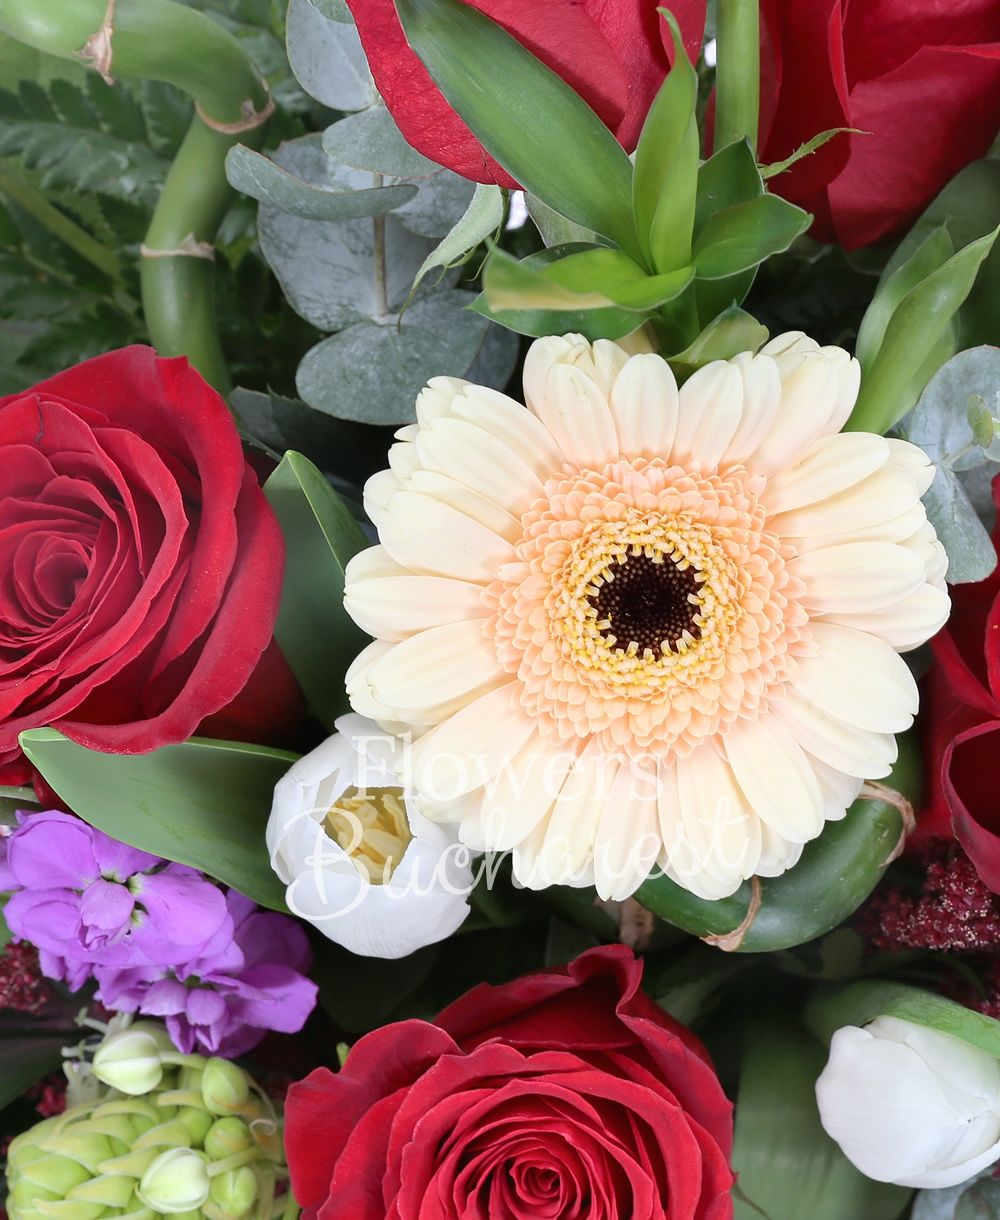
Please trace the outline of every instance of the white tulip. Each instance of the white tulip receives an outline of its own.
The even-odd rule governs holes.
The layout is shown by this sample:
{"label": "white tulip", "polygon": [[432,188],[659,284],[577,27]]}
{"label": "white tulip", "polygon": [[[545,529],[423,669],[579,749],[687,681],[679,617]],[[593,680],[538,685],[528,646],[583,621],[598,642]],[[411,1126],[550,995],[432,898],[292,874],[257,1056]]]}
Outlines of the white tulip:
{"label": "white tulip", "polygon": [[452,829],[433,823],[420,813],[415,796],[403,790],[403,745],[371,721],[353,713],[336,720],[336,733],[295,763],[276,785],[266,837],[272,867],[286,886],[286,899],[291,910],[351,952],[364,956],[399,958],[452,935],[466,918],[472,881],[471,856]]}
{"label": "white tulip", "polygon": [[823,1127],[860,1171],[873,1180],[920,1188],[942,1188],[963,1182],[1000,1158],[1000,1062],[993,1056],[949,1034],[899,1018],[881,1015],[863,1028],[848,1026],[835,1031],[827,1064],[816,1083],[816,1093]]}

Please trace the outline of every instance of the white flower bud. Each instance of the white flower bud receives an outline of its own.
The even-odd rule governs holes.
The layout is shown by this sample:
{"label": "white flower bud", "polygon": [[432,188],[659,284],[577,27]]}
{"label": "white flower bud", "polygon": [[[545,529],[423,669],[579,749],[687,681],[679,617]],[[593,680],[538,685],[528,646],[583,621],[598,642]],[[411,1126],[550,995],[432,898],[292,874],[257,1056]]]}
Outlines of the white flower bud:
{"label": "white flower bud", "polygon": [[990,1054],[952,1035],[899,1018],[880,1016],[863,1028],[848,1026],[837,1030],[832,1039],[828,1063],[815,1084],[822,1125],[854,1165],[870,1179],[919,1188],[939,1188],[960,1184],[1000,1158],[1000,1062]]}
{"label": "white flower bud", "polygon": [[160,1053],[174,1049],[164,1029],[150,1023],[140,1022],[105,1038],[94,1054],[93,1073],[101,1082],[129,1095],[144,1095],[159,1085],[163,1075]]}
{"label": "white flower bud", "polygon": [[142,1202],[154,1211],[166,1214],[176,1214],[200,1208],[208,1200],[211,1183],[207,1172],[209,1161],[203,1153],[187,1148],[173,1147],[157,1157],[142,1176],[137,1193]]}

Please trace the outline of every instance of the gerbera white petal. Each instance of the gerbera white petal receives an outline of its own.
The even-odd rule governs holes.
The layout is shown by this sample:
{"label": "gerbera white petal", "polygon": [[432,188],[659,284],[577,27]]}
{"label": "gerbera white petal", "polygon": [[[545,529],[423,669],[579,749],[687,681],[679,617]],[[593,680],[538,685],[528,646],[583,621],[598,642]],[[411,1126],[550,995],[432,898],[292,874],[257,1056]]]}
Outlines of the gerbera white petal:
{"label": "gerbera white petal", "polygon": [[420,463],[425,470],[451,475],[476,492],[497,504],[512,507],[525,506],[542,492],[542,482],[527,463],[505,443],[479,426],[461,419],[441,418],[422,429],[416,445]]}
{"label": "gerbera white petal", "polygon": [[889,447],[891,460],[899,467],[908,471],[914,482],[918,495],[922,496],[929,488],[935,478],[935,467],[926,453],[916,445],[902,439],[889,437],[885,440]]}
{"label": "gerbera white petal", "polygon": [[520,533],[519,520],[505,508],[456,479],[435,471],[420,469],[407,476],[402,485],[403,491],[419,493],[430,500],[445,504],[509,542],[515,542]]}
{"label": "gerbera white petal", "polygon": [[791,732],[800,745],[812,756],[843,774],[860,780],[882,778],[888,774],[897,756],[897,745],[894,737],[888,734],[871,732],[830,714],[811,703],[793,687],[789,687],[782,696],[772,702],[770,710]]}
{"label": "gerbera white petal", "polygon": [[750,353],[742,353],[731,359],[730,364],[738,370],[743,381],[742,412],[738,426],[723,456],[726,462],[743,462],[762,444],[773,424],[781,404],[781,381],[777,364],[771,356],[762,354],[755,356]]}
{"label": "gerbera white petal", "polygon": [[534,411],[553,437],[567,460],[577,466],[595,468],[614,460],[618,455],[618,441],[608,402],[595,381],[575,365],[558,363],[549,369],[542,398],[532,406]]}
{"label": "gerbera white petal", "polygon": [[295,763],[276,786],[266,836],[273,869],[285,885],[289,908],[329,938],[357,954],[395,959],[450,936],[466,918],[472,881],[470,857],[453,832],[427,822],[412,805],[397,767],[402,751],[376,724],[358,716],[345,716],[336,721],[337,733]]}
{"label": "gerbera white petal", "polygon": [[453,799],[481,787],[496,777],[507,759],[520,750],[534,731],[534,725],[518,704],[514,681],[509,681],[474,700],[426,734],[412,748],[413,779],[420,791],[438,801]]}
{"label": "gerbera white petal", "polygon": [[882,639],[897,651],[903,653],[918,647],[937,632],[947,620],[950,610],[950,599],[946,590],[931,584],[925,584],[913,594],[899,602],[876,610],[853,614],[843,613],[830,616],[830,620],[864,631]]}
{"label": "gerbera white petal", "polygon": [[[438,379],[421,399],[418,430],[405,429],[394,472],[373,485],[384,554],[350,565],[346,604],[379,640],[348,676],[352,705],[411,732],[422,777],[441,771],[456,796],[428,804],[429,816],[457,824],[463,841],[480,849],[515,851],[515,871],[528,885],[596,883],[616,898],[638,884],[654,856],[676,878],[707,898],[730,893],[753,871],[772,876],[791,866],[827,820],[842,817],[864,778],[885,774],[915,707],[913,682],[894,653],[925,640],[945,616],[944,558],[918,498],[929,476],[923,457],[880,437],[838,433],[857,391],[857,366],[845,353],[793,333],[696,373],[679,393],[666,362],[651,353],[631,360],[621,346],[570,335],[532,344],[524,369],[527,409],[492,390]],[[654,816],[634,787],[639,761],[648,758],[661,786]],[[601,769],[614,776],[615,795],[573,787]]]}
{"label": "gerbera white petal", "polygon": [[787,727],[773,715],[763,714],[756,721],[740,724],[726,734],[724,742],[726,754],[738,784],[746,799],[764,823],[791,842],[806,842],[818,835],[824,823],[823,799],[816,776],[803,750]]}
{"label": "gerbera white petal", "polygon": [[711,361],[695,372],[680,388],[678,426],[670,457],[672,461],[685,465],[697,460],[705,467],[715,467],[726,452],[739,426],[743,410],[743,378],[738,368],[729,361]]}
{"label": "gerbera white petal", "polygon": [[[818,651],[814,655],[800,659],[789,679],[791,684],[809,701],[843,722],[877,733],[901,733],[910,727],[918,707],[919,699],[916,683],[907,665],[897,653],[882,641],[863,632],[831,623],[815,622],[810,630]],[[864,698],[858,699],[858,692],[864,690]]]}
{"label": "gerbera white petal", "polygon": [[417,396],[415,409],[419,426],[425,426],[436,418],[448,416],[451,412],[453,401],[457,395],[461,394],[469,383],[459,378],[444,376],[432,377]]}
{"label": "gerbera white petal", "polygon": [[924,584],[926,573],[923,559],[920,554],[903,546],[878,542],[857,542],[818,548],[798,555],[788,565],[792,574],[804,582],[806,590],[801,603],[816,614],[852,613],[877,609],[896,603],[916,592]]}
{"label": "gerbera white petal", "polygon": [[770,477],[763,497],[770,510],[776,514],[788,512],[832,497],[855,485],[886,465],[892,453],[886,438],[867,433],[849,432],[820,438],[794,464]]}
{"label": "gerbera white petal", "polygon": [[378,574],[365,578],[349,566],[347,577],[349,591],[345,594],[345,606],[355,622],[370,634],[383,640],[397,641],[428,628],[487,616],[490,610],[483,602],[483,586],[442,577],[418,576],[404,571],[400,574]]}
{"label": "gerbera white petal", "polygon": [[620,452],[652,458],[668,454],[672,448],[677,428],[679,396],[675,378],[667,363],[657,355],[636,355],[625,364],[613,387],[611,395],[611,409],[618,436]]}
{"label": "gerbera white petal", "polygon": [[641,885],[653,869],[661,848],[655,772],[651,772],[640,764],[623,764],[612,783],[598,826],[594,849],[594,883],[599,897],[606,900],[620,900],[628,897]]}
{"label": "gerbera white petal", "polygon": [[431,496],[400,489],[388,499],[378,524],[381,542],[393,558],[411,570],[419,573],[449,576],[462,580],[487,581],[493,578],[499,566],[515,560],[515,553],[509,542],[499,535],[450,505]]}
{"label": "gerbera white petal", "polygon": [[391,499],[400,489],[401,485],[399,477],[393,469],[389,468],[368,477],[363,490],[363,506],[366,513],[376,528],[380,527],[386,507]]}
{"label": "gerbera white petal", "polygon": [[484,632],[482,620],[473,620],[432,628],[397,643],[371,667],[367,679],[375,701],[390,707],[405,708],[444,703],[500,683],[501,671],[494,652]]}

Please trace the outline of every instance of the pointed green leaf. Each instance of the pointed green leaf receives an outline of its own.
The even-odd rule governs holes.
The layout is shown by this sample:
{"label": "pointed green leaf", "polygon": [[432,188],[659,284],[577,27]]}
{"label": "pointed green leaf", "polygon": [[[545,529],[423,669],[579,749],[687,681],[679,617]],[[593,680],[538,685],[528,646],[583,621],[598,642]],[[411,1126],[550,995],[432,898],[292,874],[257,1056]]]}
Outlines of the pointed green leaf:
{"label": "pointed green leaf", "polygon": [[946,225],[942,224],[930,232],[903,264],[882,277],[861,322],[855,347],[855,354],[866,372],[871,368],[877,355],[893,313],[906,295],[929,275],[943,265],[954,253],[954,247]]}
{"label": "pointed green leaf", "polygon": [[[519,260],[496,247],[492,252],[483,273],[483,293],[493,312],[529,309],[566,310],[578,311],[607,307],[613,303],[604,292],[586,286],[568,287],[547,275],[548,267],[532,263],[530,259]],[[620,251],[602,248],[584,252],[588,255],[621,255]]]}
{"label": "pointed green leaf", "polygon": [[655,269],[663,273],[690,264],[695,193],[698,170],[699,139],[695,112],[698,90],[697,76],[688,58],[678,26],[673,17],[668,17],[675,50],[673,66],[656,96],[644,122],[635,156],[633,183],[633,209],[638,236],[645,255]]}
{"label": "pointed green leaf", "polygon": [[362,530],[336,492],[312,462],[299,453],[289,452],[264,484],[264,492],[280,523],[286,544],[286,569],[275,635],[315,714],[331,729],[335,718],[349,709],[343,683],[346,669],[368,640],[348,616],[343,606],[344,572],[349,559],[368,544]]}
{"label": "pointed green leaf", "polygon": [[753,154],[746,140],[733,143],[716,152],[700,166],[698,174],[695,220],[695,235],[699,235],[711,216],[730,207],[761,197],[764,193],[764,186]]}
{"label": "pointed green leaf", "polygon": [[[797,865],[776,878],[761,878],[762,903],[737,949],[741,952],[764,952],[793,947],[829,932],[857,909],[881,878],[902,833],[902,821],[898,809],[880,800],[858,799],[842,820],[828,823],[819,838],[807,844]],[[666,877],[660,876],[645,881],[634,896],[642,905],[670,923],[698,936],[727,934],[739,927],[747,915],[752,892],[747,882],[731,897],[715,901],[701,900]],[[904,737],[899,740],[900,756],[886,784],[913,798],[921,766],[914,740]]]}
{"label": "pointed green leaf", "polygon": [[25,754],[59,796],[88,824],[133,847],[197,868],[271,909],[285,910],[284,888],[271,869],[264,838],[274,785],[297,758],[295,754],[254,745],[197,738],[140,755],[110,755],[82,747],[50,728],[22,732],[20,741]]}
{"label": "pointed green leaf", "polygon": [[671,365],[681,371],[690,372],[714,360],[728,359],[742,351],[755,351],[768,339],[768,329],[739,307],[732,305],[712,321],[702,332],[695,341],[682,351],[668,358]]}
{"label": "pointed green leaf", "polygon": [[497,24],[460,0],[396,0],[397,11],[409,42],[444,95],[488,151],[525,188],[563,216],[611,239],[633,256],[640,255],[631,212],[632,165],[623,149],[587,103],[568,85]]}
{"label": "pointed green leaf", "polygon": [[602,304],[615,304],[642,312],[651,310],[680,294],[693,278],[693,269],[689,266],[664,274],[651,276],[621,251],[603,247],[570,255],[553,262],[539,273],[544,280],[557,284],[583,296],[599,293],[607,299]]}
{"label": "pointed green leaf", "polygon": [[[1000,226],[986,236],[970,243],[927,276],[906,294],[892,313],[876,358],[862,383],[858,400],[845,429],[884,433],[904,415],[924,387],[917,383],[927,366],[927,353],[939,343],[972,288],[980,267],[990,252],[1000,230]],[[928,379],[936,369],[931,368],[926,371]]]}
{"label": "pointed green leaf", "polygon": [[697,278],[718,279],[754,267],[768,257],[786,250],[796,238],[808,228],[812,218],[810,214],[775,195],[764,195],[759,198],[727,208],[710,216],[695,243],[694,260]]}
{"label": "pointed green leaf", "polygon": [[417,288],[425,276],[434,268],[447,269],[459,263],[486,239],[497,233],[503,221],[503,196],[500,187],[477,183],[473,197],[466,211],[458,222],[421,264],[414,279],[413,290]]}
{"label": "pointed green leaf", "polygon": [[740,1183],[735,1195],[735,1220],[760,1220],[764,1216],[779,1220],[897,1220],[912,1193],[909,1189],[872,1181],[859,1172],[822,1128],[815,1096],[815,1082],[826,1061],[820,1042],[788,1020],[751,1025],[746,1036],[741,1067],[732,1162]]}
{"label": "pointed green leaf", "polygon": [[290,173],[262,154],[241,145],[234,145],[226,156],[226,175],[233,187],[252,198],[279,208],[284,212],[308,219],[328,221],[347,220],[381,215],[404,204],[417,194],[417,187],[410,184],[376,187],[370,189],[335,191],[311,184]]}

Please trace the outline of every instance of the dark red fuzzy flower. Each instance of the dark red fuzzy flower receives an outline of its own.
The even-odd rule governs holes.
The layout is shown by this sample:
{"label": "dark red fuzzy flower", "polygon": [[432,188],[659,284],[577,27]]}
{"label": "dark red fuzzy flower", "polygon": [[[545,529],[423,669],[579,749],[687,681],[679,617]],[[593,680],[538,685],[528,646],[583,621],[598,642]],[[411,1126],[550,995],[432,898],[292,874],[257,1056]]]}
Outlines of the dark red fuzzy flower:
{"label": "dark red fuzzy flower", "polygon": [[480,985],[441,1013],[434,1024],[413,1020],[380,1028],[357,1042],[339,1074],[321,1068],[290,1089],[286,1109],[286,1145],[295,1196],[304,1206],[304,1220],[539,1220],[547,1216],[578,1216],[593,1220],[730,1220],[732,1112],[701,1044],[640,992],[641,966],[622,945],[591,949],[563,970],[538,973],[501,986]]}

